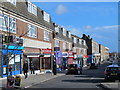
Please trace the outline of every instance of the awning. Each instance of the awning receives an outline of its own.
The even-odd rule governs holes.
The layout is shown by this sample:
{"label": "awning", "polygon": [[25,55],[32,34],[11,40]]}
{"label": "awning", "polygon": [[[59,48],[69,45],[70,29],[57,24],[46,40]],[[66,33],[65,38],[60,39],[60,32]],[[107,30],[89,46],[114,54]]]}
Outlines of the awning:
{"label": "awning", "polygon": [[51,57],[51,55],[44,55],[44,57]]}
{"label": "awning", "polygon": [[27,55],[27,57],[40,57],[40,55]]}

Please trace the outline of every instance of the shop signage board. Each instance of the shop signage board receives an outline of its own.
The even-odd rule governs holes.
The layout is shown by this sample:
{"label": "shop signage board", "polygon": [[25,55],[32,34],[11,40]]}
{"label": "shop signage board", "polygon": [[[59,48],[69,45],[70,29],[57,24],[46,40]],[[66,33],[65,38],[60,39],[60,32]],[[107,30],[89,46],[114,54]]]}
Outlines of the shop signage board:
{"label": "shop signage board", "polygon": [[68,57],[70,58],[74,58],[73,54],[74,53],[70,51],[69,53],[68,51]]}
{"label": "shop signage board", "polygon": [[68,57],[68,53],[66,52],[62,52],[62,57]]}
{"label": "shop signage board", "polygon": [[42,49],[43,54],[52,54],[52,49]]}

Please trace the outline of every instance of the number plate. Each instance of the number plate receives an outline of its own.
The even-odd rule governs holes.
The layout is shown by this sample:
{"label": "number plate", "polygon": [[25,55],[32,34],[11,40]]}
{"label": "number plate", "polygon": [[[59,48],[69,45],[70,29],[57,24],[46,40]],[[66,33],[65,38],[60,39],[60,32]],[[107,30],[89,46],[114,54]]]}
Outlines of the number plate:
{"label": "number plate", "polygon": [[117,73],[111,73],[111,75],[117,75]]}

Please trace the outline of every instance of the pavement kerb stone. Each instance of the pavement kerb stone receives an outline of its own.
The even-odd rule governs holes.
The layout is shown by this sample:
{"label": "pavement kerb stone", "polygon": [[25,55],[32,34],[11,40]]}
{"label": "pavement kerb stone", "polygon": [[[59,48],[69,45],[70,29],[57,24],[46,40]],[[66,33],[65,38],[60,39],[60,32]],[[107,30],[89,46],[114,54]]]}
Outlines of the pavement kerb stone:
{"label": "pavement kerb stone", "polygon": [[107,90],[112,90],[112,89],[105,85],[106,84],[100,83],[99,86],[104,89]]}
{"label": "pavement kerb stone", "polygon": [[28,88],[34,85],[36,85],[43,82],[48,81],[57,77],[63,76],[65,74],[58,74],[48,79],[46,79],[42,81],[30,84],[30,85],[24,87],[24,88]]}

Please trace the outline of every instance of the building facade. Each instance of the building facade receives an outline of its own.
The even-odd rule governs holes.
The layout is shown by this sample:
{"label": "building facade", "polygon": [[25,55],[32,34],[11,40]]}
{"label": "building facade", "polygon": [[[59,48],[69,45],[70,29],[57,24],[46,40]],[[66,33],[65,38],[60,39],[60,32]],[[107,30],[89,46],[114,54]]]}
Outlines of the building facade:
{"label": "building facade", "polygon": [[[17,2],[2,2],[0,13],[0,30],[1,30],[3,35],[7,36],[7,33],[5,32],[10,32],[10,36],[13,36],[15,40],[16,39],[22,39],[23,41],[23,45],[24,49],[21,51],[19,59],[17,56],[17,59],[18,61],[12,60],[11,61],[12,64],[19,61],[20,60],[20,66],[21,68],[25,60],[26,61],[27,61],[29,65],[29,69],[30,67],[31,60],[34,64],[35,68],[35,73],[42,72],[46,72],[46,70],[48,70],[52,71],[52,63],[53,47],[52,43],[54,42],[53,37],[54,26],[49,14],[46,12],[42,10],[35,5],[28,1],[23,0],[23,2],[15,1]],[[12,47],[15,52],[15,47],[14,48]],[[5,68],[2,70],[5,71]],[[21,74],[22,72],[18,73]],[[12,45],[14,46],[16,45]],[[12,62],[14,61],[14,63]],[[10,48],[11,50],[11,47]],[[14,68],[14,65],[13,66]]]}

